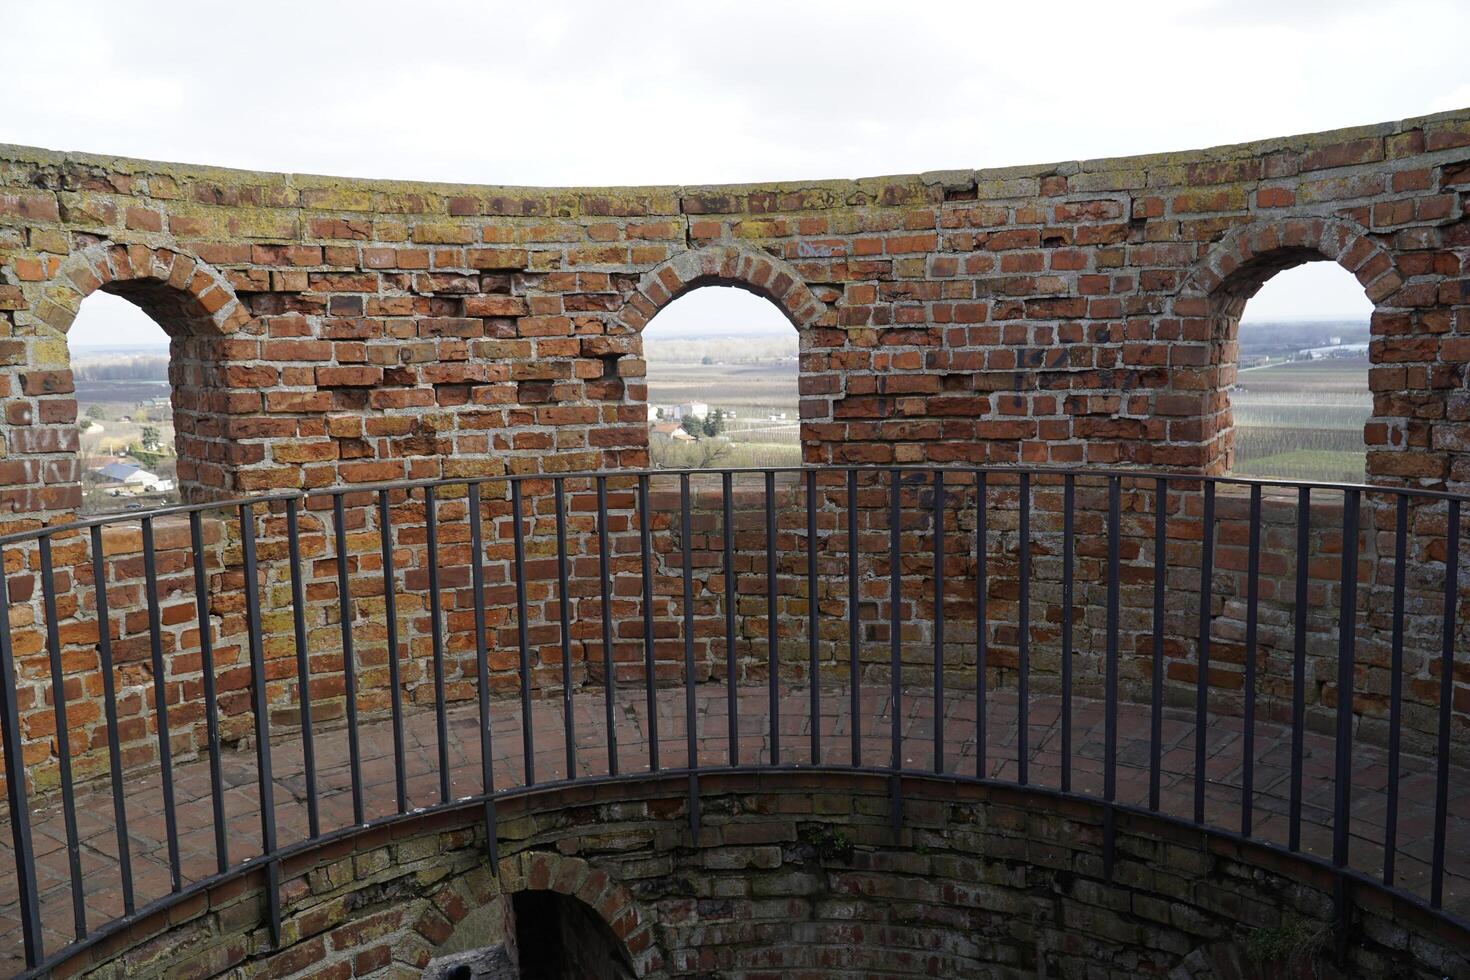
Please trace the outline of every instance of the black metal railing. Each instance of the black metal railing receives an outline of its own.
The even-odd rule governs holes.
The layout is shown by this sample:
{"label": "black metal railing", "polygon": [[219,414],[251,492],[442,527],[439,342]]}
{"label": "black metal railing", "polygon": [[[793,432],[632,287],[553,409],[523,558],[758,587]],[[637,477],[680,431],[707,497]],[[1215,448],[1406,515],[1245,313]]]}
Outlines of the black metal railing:
{"label": "black metal railing", "polygon": [[[1333,873],[1342,932],[1353,886],[1379,887],[1464,927],[1468,855],[1446,851],[1450,826],[1470,828],[1462,764],[1452,764],[1455,684],[1462,496],[1428,491],[1115,471],[929,467],[621,472],[518,476],[343,487],[102,517],[1,537],[0,720],[24,971],[34,973],[203,888],[263,867],[271,937],[281,935],[281,860],[316,844],[427,811],[468,806],[482,809],[489,859],[497,860],[496,801],[537,788],[669,773],[687,778],[689,822],[700,825],[700,775],[715,769],[815,767],[887,774],[895,831],[903,827],[903,775],[1008,782],[1104,803],[1104,872],[1112,876],[1117,812],[1144,811],[1313,860]],[[146,858],[167,880],[161,893],[141,888],[124,747],[157,782],[163,841]],[[1428,852],[1407,875],[1399,839],[1405,770],[1432,775]],[[152,747],[124,741],[118,645],[146,639],[146,681],[130,671]],[[101,699],[101,757],[78,773],[67,706],[73,689]],[[179,768],[207,767],[208,827],[181,825]],[[227,806],[225,762],[254,753],[255,813]],[[1324,617],[1334,620],[1335,656],[1319,681],[1335,700],[1310,699],[1308,670]],[[1381,822],[1353,810],[1378,784],[1354,787],[1355,769],[1383,761]],[[1257,781],[1267,738],[1287,758],[1284,789]],[[60,811],[63,862],[37,854],[36,833]],[[111,858],[82,838],[80,806],[109,826]],[[1096,707],[1102,715],[1100,775],[1078,714]],[[409,755],[410,729],[431,715],[432,763]],[[1239,749],[1237,775],[1210,775],[1224,732]],[[682,694],[684,757],[669,771],[665,750]],[[211,840],[210,871],[187,865],[181,838]],[[119,885],[120,903],[90,915],[98,875]],[[248,698],[225,705],[224,679],[242,658]],[[1262,678],[1264,628],[1291,675]],[[287,803],[272,762],[289,755],[301,778]],[[560,717],[559,742],[547,756],[537,708]],[[281,809],[305,812],[300,838],[281,842]],[[374,782],[368,750],[381,743],[392,781]],[[1382,858],[1373,868],[1353,856],[1354,839]],[[345,759],[320,751],[326,734],[345,742]],[[1333,760],[1318,777],[1306,771],[1319,748]],[[1386,679],[1363,650],[1387,647]],[[240,832],[241,819],[259,820],[257,848]],[[1234,646],[1238,678],[1213,657]],[[1326,499],[1334,524],[1312,526]],[[662,636],[680,655],[659,661]],[[477,735],[458,739],[462,714]]]}

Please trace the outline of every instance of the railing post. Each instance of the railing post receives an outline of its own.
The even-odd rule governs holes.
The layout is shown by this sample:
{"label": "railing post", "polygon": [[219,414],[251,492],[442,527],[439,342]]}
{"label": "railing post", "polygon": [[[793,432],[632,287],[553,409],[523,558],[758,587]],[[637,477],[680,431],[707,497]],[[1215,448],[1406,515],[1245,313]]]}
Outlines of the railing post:
{"label": "railing post", "polygon": [[902,762],[902,698],[901,689],[902,647],[901,526],[902,522],[901,505],[902,471],[895,468],[891,472],[890,507],[890,667],[891,767],[890,816],[895,838],[901,830],[903,810],[901,778]]}
{"label": "railing post", "polygon": [[1306,626],[1307,614],[1310,528],[1310,487],[1300,485],[1298,489],[1295,585],[1291,728],[1291,747],[1288,829],[1289,850],[1299,852],[1301,828],[1305,705]]}
{"label": "railing post", "polygon": [[772,766],[780,764],[779,630],[777,580],[778,558],[776,549],[777,539],[777,522],[775,508],[775,472],[768,470],[765,474],[766,572],[768,675],[768,714],[770,749],[769,759]]}
{"label": "railing post", "polygon": [[1019,478],[1019,572],[1017,730],[1017,754],[1018,782],[1023,786],[1028,783],[1029,767],[1029,702],[1030,594],[1031,561],[1030,520],[1031,498],[1030,473],[1023,470]]}
{"label": "railing post", "polygon": [[861,628],[859,604],[859,565],[857,515],[857,471],[850,468],[847,472],[847,497],[846,501],[847,519],[848,567],[847,571],[848,605],[850,764],[853,768],[861,767],[861,667],[860,658]]}
{"label": "railing post", "polygon": [[1108,505],[1105,672],[1104,861],[1104,878],[1112,881],[1115,853],[1115,820],[1118,718],[1118,643],[1120,591],[1120,480],[1115,475],[1108,480]]}
{"label": "railing post", "polygon": [[569,579],[566,534],[566,507],[564,477],[556,477],[553,482],[554,493],[558,600],[559,633],[562,667],[562,700],[566,778],[571,781],[577,779],[577,756],[575,735],[571,640]]}
{"label": "railing post", "polygon": [[1434,825],[1431,876],[1431,908],[1442,908],[1443,896],[1449,775],[1450,734],[1453,702],[1454,650],[1457,605],[1459,594],[1460,500],[1452,498],[1447,504],[1446,563],[1443,589],[1442,632],[1436,766]]}
{"label": "railing post", "polygon": [[607,477],[600,474],[596,479],[598,548],[599,552],[600,611],[603,653],[605,717],[609,776],[616,776],[619,772],[615,709],[615,666],[613,657],[612,592],[610,569],[610,541],[608,524]]}
{"label": "railing post", "polygon": [[433,678],[435,701],[436,741],[441,803],[447,804],[451,797],[448,724],[446,711],[444,646],[439,569],[437,500],[434,485],[424,487],[426,550]]}
{"label": "railing post", "polygon": [[59,773],[73,915],[74,935],[80,942],[87,934],[79,840],[63,667],[61,655],[51,542],[50,534],[43,534],[38,540],[43,604],[43,614],[50,671]]}
{"label": "railing post", "polygon": [[[99,668],[102,675],[103,704],[107,727],[109,766],[124,913],[130,917],[135,911],[135,898],[131,867],[131,850],[123,788],[124,781],[119,740],[116,683],[110,631],[107,577],[101,524],[90,529],[94,594],[98,635]],[[221,874],[228,866],[225,845],[214,669],[207,614],[200,614],[201,667],[204,681],[217,866]],[[198,511],[190,514],[198,608],[205,611],[206,601],[201,584],[203,577]],[[3,626],[3,608],[0,608],[0,626]]]}
{"label": "railing post", "polygon": [[645,694],[648,734],[648,761],[650,770],[655,772],[660,768],[658,726],[658,709],[655,691],[655,651],[651,531],[652,517],[649,505],[649,477],[641,474],[638,478],[638,505],[640,517],[640,551],[642,586],[642,612],[644,636],[645,671]]}
{"label": "railing post", "polygon": [[1257,628],[1258,613],[1261,516],[1261,488],[1258,484],[1251,487],[1249,508],[1246,633],[1245,638],[1243,743],[1242,748],[1243,761],[1241,833],[1245,838],[1252,834],[1254,789]]}
{"label": "railing post", "polygon": [[1203,504],[1199,604],[1195,725],[1194,821],[1197,825],[1205,822],[1205,793],[1211,629],[1211,609],[1213,597],[1213,580],[1215,504],[1215,485],[1213,481],[1205,481],[1203,489]]}
{"label": "railing post", "polygon": [[518,664],[520,686],[523,762],[523,775],[527,786],[535,785],[534,726],[530,688],[531,680],[529,662],[528,609],[526,580],[522,493],[520,480],[511,479],[511,490],[514,562],[517,614]]}
{"label": "railing post", "polygon": [[1340,599],[1338,637],[1333,836],[1334,897],[1338,962],[1345,959],[1350,913],[1349,881],[1345,875],[1349,860],[1352,759],[1352,734],[1360,493],[1352,489],[1344,491]]}
{"label": "railing post", "polygon": [[1154,527],[1151,690],[1149,792],[1149,810],[1157,812],[1160,808],[1163,699],[1165,592],[1167,561],[1167,530],[1168,480],[1160,476],[1155,482],[1154,503]]}
{"label": "railing post", "polygon": [[[168,709],[166,666],[163,651],[153,521],[152,516],[141,519],[150,655],[160,769],[160,779],[170,873],[171,891],[178,893],[182,888],[181,870],[173,772],[172,749]],[[253,562],[253,537],[250,554]]]}
{"label": "railing post", "polygon": [[1387,801],[1382,879],[1385,886],[1393,887],[1397,846],[1397,830],[1399,803],[1399,780],[1401,743],[1405,599],[1407,552],[1408,495],[1402,493],[1395,496],[1395,530],[1389,715]]}
{"label": "railing post", "polygon": [[[293,629],[296,657],[300,720],[303,742],[303,764],[307,798],[309,837],[314,839],[320,836],[319,811],[310,686],[310,670],[301,564],[299,533],[298,500],[293,498],[286,501],[289,573],[290,577]],[[201,630],[207,630],[207,626],[201,625]]]}
{"label": "railing post", "polygon": [[975,473],[976,483],[976,526],[975,537],[976,559],[976,749],[976,777],[984,780],[987,776],[987,746],[988,722],[986,709],[987,701],[987,664],[988,624],[987,619],[988,507],[987,474],[978,469]]}
{"label": "railing post", "polygon": [[34,856],[16,687],[17,681],[13,652],[8,592],[4,578],[4,553],[0,550],[0,682],[3,686],[4,704],[0,716],[0,738],[3,742],[7,795],[16,865],[19,910],[26,965],[35,968],[44,957]]}
{"label": "railing post", "polygon": [[492,725],[489,700],[484,569],[484,550],[479,481],[468,484],[468,494],[476,665],[483,804],[488,857],[492,868],[498,867],[499,860],[493,761]]}
{"label": "railing post", "polygon": [[[357,683],[353,631],[353,612],[347,554],[344,502],[342,494],[338,491],[332,498],[340,630],[344,681],[344,693],[354,825],[362,825],[365,821],[365,811],[357,707]],[[196,569],[196,577],[203,573]],[[218,818],[222,827],[223,817]]]}
{"label": "railing post", "polygon": [[945,620],[944,616],[945,582],[944,564],[945,560],[945,492],[943,471],[936,469],[933,473],[934,555],[934,635],[933,658],[934,716],[933,723],[934,755],[933,768],[938,775],[944,772],[945,703],[944,668]]}
{"label": "railing post", "polygon": [[816,469],[809,469],[806,473],[807,574],[808,622],[808,671],[810,727],[810,761],[812,765],[820,765],[821,702],[820,698],[819,647],[819,613],[818,548],[816,512]]}
{"label": "railing post", "polygon": [[690,488],[689,473],[680,473],[680,520],[682,592],[686,746],[688,773],[688,811],[692,842],[698,844],[700,823],[700,807],[698,773],[697,712],[695,684],[693,584],[692,563]]}
{"label": "railing post", "polygon": [[[252,506],[247,503],[238,507],[244,566],[244,595],[246,604],[249,654],[252,683],[252,703],[257,762],[258,788],[263,849],[262,858],[265,864],[269,931],[271,948],[279,948],[281,943],[281,920],[279,862],[275,856],[277,848],[273,777],[272,772],[268,708],[258,587],[255,527]],[[151,536],[145,535],[145,548]]]}
{"label": "railing post", "polygon": [[405,813],[408,808],[406,761],[400,668],[399,638],[396,602],[396,580],[388,489],[378,491],[377,511],[378,515],[386,640],[390,707],[393,740],[395,789],[397,813]]}
{"label": "railing post", "polygon": [[[1074,565],[1074,530],[1075,477],[1069,472],[1064,478],[1063,498],[1062,601],[1061,676],[1061,764],[1060,787],[1063,792],[1070,792],[1072,760],[1072,690]],[[1110,568],[1110,575],[1117,570]]]}
{"label": "railing post", "polygon": [[735,578],[733,514],[733,474],[726,470],[721,474],[722,492],[722,515],[726,676],[728,760],[731,767],[739,764],[739,740],[736,645],[736,600],[737,590]]}

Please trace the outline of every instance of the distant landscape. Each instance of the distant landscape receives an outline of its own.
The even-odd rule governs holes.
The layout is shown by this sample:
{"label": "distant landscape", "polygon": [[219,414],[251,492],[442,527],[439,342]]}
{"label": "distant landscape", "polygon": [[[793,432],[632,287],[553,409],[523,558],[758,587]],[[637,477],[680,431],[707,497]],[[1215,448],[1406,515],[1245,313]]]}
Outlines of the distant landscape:
{"label": "distant landscape", "polygon": [[83,513],[97,513],[178,503],[178,491],[113,493],[114,488],[89,468],[114,457],[176,483],[175,437],[167,372],[169,358],[167,345],[132,345],[110,346],[77,345],[72,352],[72,366],[79,412],[81,453],[84,459],[83,490]]}

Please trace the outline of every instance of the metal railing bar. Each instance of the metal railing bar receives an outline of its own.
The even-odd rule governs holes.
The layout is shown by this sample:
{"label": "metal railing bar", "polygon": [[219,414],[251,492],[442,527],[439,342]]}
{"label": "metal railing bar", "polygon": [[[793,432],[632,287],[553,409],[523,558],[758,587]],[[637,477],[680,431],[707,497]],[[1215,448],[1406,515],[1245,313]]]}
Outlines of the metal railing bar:
{"label": "metal railing bar", "polygon": [[1117,783],[1118,700],[1117,695],[1119,659],[1120,551],[1121,528],[1120,483],[1116,477],[1108,480],[1108,503],[1105,671],[1104,797],[1105,801],[1103,862],[1105,879],[1112,881],[1115,858],[1115,813],[1113,805],[1116,801]]}
{"label": "metal railing bar", "polygon": [[445,704],[445,673],[441,591],[439,577],[438,514],[435,488],[431,486],[424,489],[425,521],[432,665],[434,686],[437,758],[441,802],[447,802],[451,797],[449,749],[449,737]]}
{"label": "metal railing bar", "polygon": [[252,506],[244,503],[238,510],[244,569],[243,589],[246,606],[248,643],[251,677],[253,725],[256,745],[258,794],[262,839],[262,857],[266,864],[267,883],[266,892],[270,941],[272,948],[279,948],[281,940],[281,913],[273,775],[261,619],[255,526]]}
{"label": "metal railing bar", "polygon": [[819,613],[818,548],[816,510],[816,469],[809,469],[806,473],[807,581],[808,616],[808,672],[810,728],[810,765],[820,765],[820,739],[821,721],[819,657]]}
{"label": "metal railing bar", "polygon": [[945,768],[944,752],[945,722],[944,650],[945,634],[944,602],[945,598],[945,491],[943,470],[935,470],[933,474],[934,554],[934,636],[933,655],[934,663],[933,678],[934,700],[933,741],[934,769],[935,773],[943,773]]}
{"label": "metal railing bar", "polygon": [[[998,466],[980,467],[955,465],[943,468],[952,473],[984,473],[1004,477],[1062,477],[1069,473],[1111,476],[1140,481],[1164,479],[1195,483],[1289,490],[1307,487],[1336,490],[1353,489],[1366,493],[1406,496],[1419,499],[1470,501],[1470,495],[1450,491],[1360,483],[1310,483],[1281,479],[1152,470]],[[303,491],[288,491],[158,508],[145,513],[155,518],[211,510],[232,508],[246,502],[257,505],[295,499],[312,499],[376,493],[386,490],[409,491],[431,486],[464,486],[500,483],[546,482],[552,478],[539,472],[473,478],[449,478],[371,482],[334,486]],[[86,518],[42,529],[31,529],[0,535],[0,546],[33,540],[43,533],[59,534],[87,529],[92,526],[137,521],[144,514],[127,512]],[[586,470],[567,475],[590,479],[600,476],[621,479],[660,475],[677,475],[681,470],[673,469]],[[802,473],[814,468],[807,466],[770,467],[734,467],[701,469],[704,474],[771,474]],[[931,465],[872,464],[854,467],[864,471],[928,472],[936,468]]]}
{"label": "metal railing bar", "polygon": [[342,496],[333,498],[333,511],[335,558],[344,681],[344,694],[354,823],[361,826],[365,821],[361,755],[358,727],[357,679],[352,625],[353,615],[347,555],[345,516]]}
{"label": "metal railing bar", "polygon": [[[1333,822],[1333,864],[1336,869],[1346,868],[1349,860],[1351,806],[1352,740],[1358,549],[1360,493],[1348,489],[1344,494],[1337,670],[1337,704],[1335,724],[1335,760]],[[1334,892],[1339,950],[1344,952],[1350,913],[1345,881],[1339,874],[1336,878]]]}
{"label": "metal railing bar", "polygon": [[577,755],[575,737],[574,701],[572,685],[572,665],[570,611],[571,604],[566,535],[566,507],[564,479],[559,477],[553,481],[554,494],[558,601],[559,641],[561,656],[562,704],[564,748],[568,779],[577,779]]}
{"label": "metal railing bar", "polygon": [[472,483],[468,488],[468,514],[470,534],[472,601],[474,619],[479,740],[482,792],[484,796],[484,817],[488,858],[492,867],[497,867],[499,860],[497,823],[494,799],[495,785],[491,711],[490,707],[484,565],[485,556],[482,525],[480,487]]}
{"label": "metal railing bar", "polygon": [[1262,493],[1260,487],[1252,487],[1248,513],[1247,604],[1244,661],[1244,702],[1243,709],[1241,834],[1249,838],[1253,825],[1255,744],[1256,674]]}
{"label": "metal railing bar", "polygon": [[739,765],[739,727],[738,718],[736,638],[736,604],[737,588],[734,558],[733,496],[733,476],[729,473],[721,473],[721,493],[724,590],[724,624],[725,628],[728,764],[733,767]]}
{"label": "metal railing bar", "polygon": [[408,809],[408,802],[399,641],[396,595],[397,589],[388,490],[379,490],[377,501],[386,641],[386,649],[394,758],[395,795],[397,809],[402,812]]}
{"label": "metal railing bar", "polygon": [[645,663],[644,682],[648,732],[648,758],[649,770],[655,772],[660,768],[658,727],[658,709],[655,691],[655,669],[654,591],[652,569],[652,514],[649,503],[649,475],[639,475],[637,484],[640,521],[640,551],[642,586],[642,609]]}
{"label": "metal railing bar", "polygon": [[1152,636],[1149,761],[1149,811],[1156,812],[1160,809],[1163,702],[1165,597],[1167,563],[1167,528],[1168,482],[1165,478],[1155,480],[1154,495],[1154,526]]}
{"label": "metal railing bar", "polygon": [[1196,824],[1204,824],[1207,742],[1207,721],[1209,685],[1211,624],[1211,608],[1213,601],[1213,581],[1215,518],[1215,484],[1205,484],[1203,492],[1203,506],[1199,598],[1199,626],[1197,656],[1194,771],[1194,820]]}
{"label": "metal railing bar", "polygon": [[[13,652],[8,588],[0,582],[0,676],[4,699],[3,709],[0,713],[0,740],[3,744],[7,797],[15,858],[18,901],[25,960],[28,967],[34,969],[45,957],[41,926],[30,814],[26,785],[26,772],[18,707],[16,666]],[[0,574],[5,566],[3,546],[0,546]]]}
{"label": "metal railing bar", "polygon": [[987,702],[987,681],[988,625],[987,621],[988,559],[988,504],[987,481],[985,472],[979,470],[975,472],[976,486],[976,653],[977,667],[976,690],[976,777],[982,779],[988,777],[987,748],[988,735]]}
{"label": "metal railing bar", "polygon": [[299,533],[298,500],[293,498],[286,501],[286,513],[293,628],[295,648],[303,750],[303,777],[306,783],[309,836],[315,837],[320,835],[319,809],[310,688],[310,668],[306,626],[304,593],[300,566],[301,560]]}
{"label": "metal railing bar", "polygon": [[1383,885],[1393,886],[1397,847],[1400,757],[1401,750],[1405,596],[1407,554],[1408,496],[1398,496],[1395,502],[1395,517],[1392,630],[1390,670],[1390,682],[1387,795],[1385,822]]}
{"label": "metal railing bar", "polygon": [[1030,600],[1031,554],[1030,518],[1031,506],[1031,474],[1024,472],[1020,475],[1018,504],[1019,508],[1019,556],[1018,585],[1019,591],[1017,685],[1017,757],[1018,781],[1022,786],[1029,782],[1030,652]]}
{"label": "metal railing bar", "polygon": [[615,710],[616,677],[613,655],[612,594],[610,568],[610,547],[607,482],[605,477],[597,477],[596,482],[600,614],[603,658],[605,719],[609,775],[617,775],[619,770]]}
{"label": "metal railing bar", "polygon": [[1298,489],[1297,516],[1295,595],[1293,623],[1293,656],[1290,772],[1288,829],[1289,849],[1294,852],[1299,851],[1301,830],[1305,701],[1306,629],[1308,591],[1308,568],[1310,525],[1310,488],[1304,486]]}
{"label": "metal railing bar", "polygon": [[1062,569],[1061,684],[1061,761],[1060,784],[1064,793],[1071,790],[1072,749],[1072,704],[1074,565],[1074,540],[1075,476],[1069,475],[1064,478],[1063,493]]}
{"label": "metal railing bar", "polygon": [[849,468],[846,473],[846,492],[848,564],[847,571],[848,601],[848,619],[850,763],[855,766],[861,765],[861,628],[859,575],[860,571],[857,496],[857,471]]}
{"label": "metal railing bar", "polygon": [[768,684],[768,711],[770,750],[769,758],[772,765],[780,764],[779,639],[777,581],[778,556],[776,551],[777,531],[775,504],[775,473],[767,470],[765,484],[766,568]]}
{"label": "metal railing bar", "polygon": [[523,774],[528,785],[535,785],[534,742],[534,721],[532,713],[528,631],[528,608],[526,581],[523,504],[520,482],[512,482],[511,487],[514,573],[516,586],[518,667],[522,730]]}
{"label": "metal railing bar", "polygon": [[694,635],[695,625],[693,587],[690,497],[690,474],[681,473],[679,481],[682,606],[682,629],[684,669],[686,757],[689,773],[687,806],[692,838],[698,840],[700,821],[699,788],[698,780],[697,711],[696,704]]}
{"label": "metal railing bar", "polygon": [[[169,864],[171,892],[178,892],[182,884],[176,808],[175,803],[172,750],[168,713],[166,665],[163,657],[154,531],[152,517],[145,517],[142,522],[142,535],[148,627],[160,772],[160,778]],[[250,505],[242,505],[242,511]]]}
{"label": "metal railing bar", "polygon": [[903,768],[902,749],[902,696],[901,687],[902,655],[902,594],[901,569],[902,553],[901,544],[902,516],[901,509],[902,471],[894,469],[891,474],[889,528],[890,534],[889,576],[890,595],[889,620],[890,646],[890,685],[891,759],[890,766],[892,773],[890,798],[891,806],[890,818],[893,831],[897,835],[901,829],[903,809],[900,774]]}
{"label": "metal railing bar", "polygon": [[[124,776],[121,758],[115,671],[111,639],[104,543],[101,526],[93,526],[90,536],[98,640],[99,668],[102,675],[104,713],[108,732],[108,757],[120,880],[125,914],[135,912],[135,897],[131,866],[131,851],[124,791]],[[219,758],[218,727],[212,652],[206,617],[203,617],[200,636],[211,775],[211,798],[213,806],[218,870],[223,873],[228,863],[225,850]],[[193,540],[198,608],[205,608],[204,590],[197,584],[202,577],[201,548],[196,535]],[[197,518],[190,523],[197,526]]]}
{"label": "metal railing bar", "polygon": [[53,712],[55,724],[55,741],[58,763],[75,938],[79,940],[85,938],[87,931],[71,754],[64,676],[59,635],[59,620],[56,601],[51,536],[43,535],[39,540],[39,554],[45,640],[49,663]]}
{"label": "metal railing bar", "polygon": [[1460,501],[1452,498],[1447,505],[1447,531],[1442,618],[1442,639],[1439,669],[1440,674],[1438,726],[1436,752],[1436,780],[1431,871],[1431,908],[1439,910],[1443,904],[1449,773],[1450,731],[1452,718],[1456,613],[1459,585]]}

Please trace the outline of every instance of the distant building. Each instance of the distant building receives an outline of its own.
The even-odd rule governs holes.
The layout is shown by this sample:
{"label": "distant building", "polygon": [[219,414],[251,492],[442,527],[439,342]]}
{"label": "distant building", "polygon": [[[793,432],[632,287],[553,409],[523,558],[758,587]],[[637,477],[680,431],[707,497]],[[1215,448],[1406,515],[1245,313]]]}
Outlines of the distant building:
{"label": "distant building", "polygon": [[1341,338],[1333,338],[1334,342],[1333,346],[1318,347],[1299,350],[1297,354],[1297,359],[1306,360],[1363,357],[1367,356],[1369,345],[1365,343],[1345,344],[1335,343]]}
{"label": "distant building", "polygon": [[126,493],[155,492],[165,492],[173,489],[174,485],[172,480],[162,478],[136,465],[119,462],[110,462],[90,470],[98,478],[99,482],[115,484],[108,492],[114,496]]}
{"label": "distant building", "polygon": [[694,437],[684,430],[680,422],[670,421],[662,421],[650,426],[650,433],[653,438],[664,439],[675,441],[694,441]]}
{"label": "distant building", "polygon": [[709,407],[707,403],[695,402],[688,402],[679,404],[665,409],[665,417],[670,419],[681,420],[685,418],[695,418],[704,419],[709,413]]}

